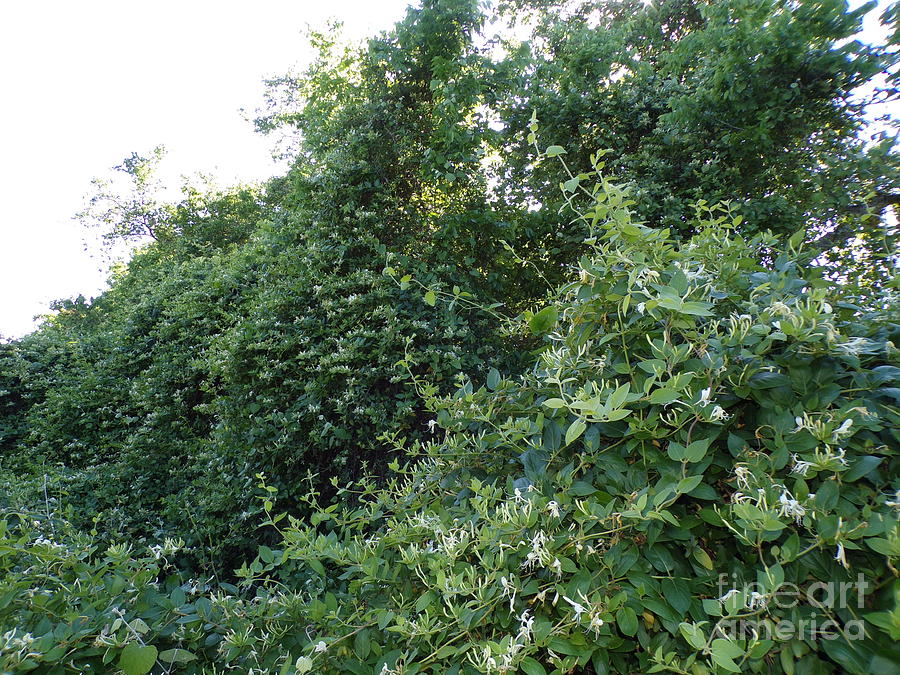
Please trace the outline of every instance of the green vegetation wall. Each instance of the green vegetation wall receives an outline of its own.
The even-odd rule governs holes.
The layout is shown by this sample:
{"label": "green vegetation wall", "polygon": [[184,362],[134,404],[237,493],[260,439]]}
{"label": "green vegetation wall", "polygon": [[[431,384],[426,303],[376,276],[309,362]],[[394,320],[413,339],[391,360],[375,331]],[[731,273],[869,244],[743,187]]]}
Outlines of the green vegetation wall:
{"label": "green vegetation wall", "polygon": [[[864,313],[814,267],[802,233],[783,241],[770,234],[740,235],[740,217],[723,207],[702,208],[689,240],[635,222],[627,187],[588,172],[585,192],[569,200],[593,240],[567,280],[530,319],[496,319],[497,329],[541,334],[541,348],[522,374],[494,370],[461,380],[445,395],[410,356],[399,366],[413,378],[436,431],[423,441],[396,439],[408,458],[386,479],[348,483],[336,501],[305,494],[308,518],[284,518],[295,497],[260,477],[258,503],[277,539],[236,571],[237,584],[209,582],[177,567],[184,541],[104,544],[76,532],[53,513],[6,509],[0,525],[0,666],[13,672],[122,671],[128,674],[239,672],[472,675],[599,673],[892,673],[900,671],[900,586],[896,570],[900,555],[900,325],[896,310]],[[422,321],[439,321],[456,294],[435,292],[417,300]]]}
{"label": "green vegetation wall", "polygon": [[[17,491],[4,499],[69,507],[75,524],[114,537],[183,536],[200,566],[226,573],[239,555],[274,537],[256,529],[264,515],[256,475],[263,472],[295,516],[305,512],[300,500],[314,490],[326,498],[347,481],[371,471],[385,479],[398,452],[388,439],[429,440],[433,421],[411,384],[415,378],[446,393],[460,374],[521,373],[541,346],[540,336],[508,329],[496,316],[533,318],[537,334],[549,315],[539,311],[591,245],[584,222],[558,209],[586,183],[591,154],[609,147],[608,167],[631,186],[636,222],[671,230],[674,242],[694,235],[701,200],[733,199],[742,237],[768,230],[785,237],[807,227],[809,256],[865,310],[884,306],[896,260],[896,230],[882,212],[897,201],[897,156],[889,139],[863,142],[865,103],[849,93],[881,73],[889,75],[883,97],[895,96],[896,44],[874,47],[850,41],[866,8],[850,12],[844,3],[759,0],[573,3],[522,0],[487,9],[470,0],[426,0],[392,30],[352,48],[328,32],[312,36],[319,55],[305,72],[272,80],[258,128],[287,136],[291,169],[259,188],[189,189],[179,204],[158,204],[152,192],[152,168],[162,154],[129,157],[120,168],[134,185],[123,199],[103,183],[83,217],[111,239],[141,243],[131,261],[113,271],[111,289],[98,298],[61,301],[38,332],[0,348],[0,467],[16,474]],[[529,127],[536,115],[553,155],[566,157],[572,173],[537,162]],[[492,35],[505,21],[528,27],[528,40]]]}

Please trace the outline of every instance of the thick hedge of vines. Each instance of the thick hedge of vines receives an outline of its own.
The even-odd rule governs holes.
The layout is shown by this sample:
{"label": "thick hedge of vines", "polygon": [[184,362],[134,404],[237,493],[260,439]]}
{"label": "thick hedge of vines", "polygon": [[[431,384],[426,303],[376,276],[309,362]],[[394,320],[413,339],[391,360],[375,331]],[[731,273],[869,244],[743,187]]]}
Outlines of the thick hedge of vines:
{"label": "thick hedge of vines", "polygon": [[[187,190],[180,204],[157,204],[146,190],[155,160],[134,155],[121,167],[137,189],[128,199],[101,190],[82,217],[118,239],[145,239],[100,298],[60,301],[34,334],[0,344],[0,672],[483,674],[646,673],[900,673],[900,368],[896,224],[882,212],[895,198],[897,161],[889,139],[862,142],[863,108],[845,95],[880,72],[894,83],[895,51],[847,42],[865,11],[819,2],[502,3],[490,15],[469,0],[427,0],[391,31],[354,50],[325,33],[312,36],[320,56],[303,75],[274,79],[259,129],[299,131],[291,171],[259,188]],[[484,41],[488,18],[530,22],[533,39]],[[601,88],[585,91],[587,65]]]}

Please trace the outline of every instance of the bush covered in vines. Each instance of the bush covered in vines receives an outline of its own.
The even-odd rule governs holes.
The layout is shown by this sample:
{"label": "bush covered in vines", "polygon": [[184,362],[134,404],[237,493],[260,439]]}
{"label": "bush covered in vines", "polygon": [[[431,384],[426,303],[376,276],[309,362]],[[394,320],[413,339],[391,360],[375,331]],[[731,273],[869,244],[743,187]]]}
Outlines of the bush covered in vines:
{"label": "bush covered in vines", "polygon": [[[587,232],[586,253],[542,308],[513,319],[495,318],[505,331],[528,331],[543,338],[532,367],[520,375],[460,376],[455,393],[446,396],[419,371],[413,355],[401,361],[431,414],[429,441],[409,441],[399,432],[386,438],[409,455],[385,485],[365,480],[341,484],[342,506],[308,493],[309,520],[283,516],[271,478],[259,475],[260,507],[281,540],[237,571],[238,585],[186,578],[167,568],[181,542],[140,550],[121,545],[103,551],[87,540],[62,536],[45,515],[7,515],[3,531],[0,586],[0,665],[8,671],[65,672],[119,667],[126,672],[434,673],[573,673],[893,672],[900,668],[897,560],[900,555],[900,409],[900,359],[896,311],[889,307],[868,315],[806,263],[803,231],[784,241],[766,233],[743,237],[731,206],[698,204],[688,241],[633,220],[628,188],[604,176],[602,156],[593,156],[593,171],[574,175],[562,185],[566,201]],[[390,266],[383,273],[404,288],[421,290],[420,303],[436,312],[458,296]],[[541,158],[562,157],[564,148],[551,145]]]}

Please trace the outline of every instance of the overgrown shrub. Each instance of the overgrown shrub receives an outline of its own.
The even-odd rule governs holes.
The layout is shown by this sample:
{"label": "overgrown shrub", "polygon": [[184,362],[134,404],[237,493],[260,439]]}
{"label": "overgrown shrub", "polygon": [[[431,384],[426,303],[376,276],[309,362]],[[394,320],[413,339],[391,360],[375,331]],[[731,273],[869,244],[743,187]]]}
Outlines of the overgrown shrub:
{"label": "overgrown shrub", "polygon": [[[533,372],[516,380],[493,375],[483,387],[467,380],[453,398],[430,398],[444,440],[421,447],[422,462],[386,492],[367,490],[367,506],[351,512],[325,509],[308,525],[295,521],[285,532],[284,564],[312,570],[316,586],[305,609],[311,637],[306,652],[317,672],[645,672],[890,672],[900,667],[889,638],[898,634],[894,561],[898,554],[898,352],[885,333],[896,338],[898,326],[887,318],[864,334],[851,320],[856,312],[815,273],[802,267],[802,232],[783,243],[766,234],[745,240],[733,230],[741,220],[726,207],[698,206],[697,234],[684,244],[631,220],[627,192],[599,174],[582,217],[591,231],[590,251],[552,305],[531,318],[532,329],[548,331],[548,344]],[[570,195],[589,182],[584,174],[563,187]]]}
{"label": "overgrown shrub", "polygon": [[[364,481],[345,486],[356,506],[322,505],[307,522],[276,516],[275,487],[264,483],[261,506],[285,540],[240,570],[244,600],[232,588],[190,597],[175,589],[178,579],[142,592],[166,594],[169,600],[127,604],[129,627],[141,618],[139,634],[97,610],[87,633],[70,651],[49,653],[59,641],[43,600],[75,563],[34,562],[35,539],[6,535],[4,561],[31,555],[30,563],[7,564],[0,618],[17,629],[3,654],[12,668],[28,632],[30,665],[45,670],[95,659],[123,660],[126,648],[147,657],[132,673],[164,672],[177,648],[179,673],[231,668],[246,672],[461,673],[562,673],[895,672],[900,664],[894,643],[900,630],[895,562],[900,555],[898,452],[900,445],[898,326],[890,310],[867,318],[803,262],[802,232],[784,243],[764,233],[745,240],[734,229],[741,219],[726,206],[698,205],[694,237],[683,243],[632,220],[627,190],[599,174],[583,174],[564,186],[570,204],[589,198],[580,213],[590,238],[572,279],[544,309],[527,317],[527,328],[547,338],[533,370],[508,378],[492,370],[483,385],[463,377],[454,396],[442,396],[409,358],[404,361],[434,415],[435,441],[405,445],[416,458],[383,488]],[[94,607],[123,607],[122,587],[98,584]],[[431,288],[422,300],[438,306],[453,295]],[[35,565],[32,592],[17,582],[28,564]],[[87,647],[88,638],[113,635],[116,645]],[[102,558],[83,550],[76,558],[96,567]]]}

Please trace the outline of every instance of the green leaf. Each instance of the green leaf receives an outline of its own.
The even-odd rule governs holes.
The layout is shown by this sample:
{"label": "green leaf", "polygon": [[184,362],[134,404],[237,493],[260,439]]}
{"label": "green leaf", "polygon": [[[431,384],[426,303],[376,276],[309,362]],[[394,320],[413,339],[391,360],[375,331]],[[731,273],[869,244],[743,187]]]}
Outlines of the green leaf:
{"label": "green leaf", "polygon": [[617,409],[622,407],[630,391],[630,383],[626,383],[618,387],[610,396],[606,404],[607,408],[611,409]]}
{"label": "green leaf", "polygon": [[520,669],[528,675],[546,675],[546,669],[538,662],[530,657],[525,657],[519,664]]}
{"label": "green leaf", "polygon": [[424,611],[425,609],[433,604],[436,598],[435,593],[431,591],[429,591],[419,597],[416,603],[416,607],[417,611]]}
{"label": "green leaf", "polygon": [[580,180],[577,176],[562,183],[563,191],[566,192],[574,192],[578,187],[580,183]]}
{"label": "green leaf", "polygon": [[369,655],[371,647],[370,642],[370,633],[369,629],[364,628],[357,633],[354,639],[354,652],[359,659],[365,661]]}
{"label": "green leaf", "polygon": [[703,630],[699,625],[684,622],[679,625],[680,632],[691,646],[699,650],[705,647],[707,639]]}
{"label": "green leaf", "polygon": [[876,469],[882,463],[883,458],[872,456],[865,456],[860,458],[853,464],[849,470],[841,475],[842,482],[853,482],[865,476]]}
{"label": "green leaf", "polygon": [[790,380],[785,374],[769,371],[763,371],[753,375],[748,382],[749,386],[753,389],[759,390],[785,386],[790,384]]}
{"label": "green leaf", "polygon": [[566,432],[565,439],[565,444],[568,445],[570,444],[580,437],[587,427],[586,423],[583,419],[579,418],[570,425]]}
{"label": "green leaf", "polygon": [[533,315],[529,322],[529,326],[533,334],[540,335],[550,331],[556,324],[558,320],[558,311],[556,307],[551,305],[545,308]]}
{"label": "green leaf", "polygon": [[614,410],[608,412],[603,416],[604,420],[611,422],[620,420],[625,418],[631,415],[632,411],[623,407],[622,409]]}
{"label": "green leaf", "polygon": [[134,618],[130,623],[131,628],[135,631],[143,635],[149,632],[150,628],[144,620],[140,618]]}
{"label": "green leaf", "polygon": [[197,659],[196,655],[184,649],[171,649],[160,652],[158,656],[159,660],[168,663],[186,663]]}
{"label": "green leaf", "polygon": [[678,399],[680,394],[675,390],[664,388],[654,390],[650,397],[651,404],[661,405],[668,404]]}
{"label": "green leaf", "polygon": [[490,390],[495,391],[501,380],[500,372],[495,368],[491,368],[488,374],[487,379],[487,386]]}
{"label": "green leaf", "polygon": [[839,487],[835,480],[825,480],[821,485],[816,492],[815,503],[817,507],[826,512],[832,510],[837,504],[839,496]]}
{"label": "green leaf", "polygon": [[700,461],[705,457],[712,439],[703,439],[690,443],[685,450],[684,457],[688,462],[696,463]]}
{"label": "green leaf", "polygon": [[120,656],[119,663],[120,667],[125,671],[126,675],[144,675],[151,671],[156,662],[158,653],[157,648],[151,645],[143,646],[136,644],[130,644],[123,649]]}
{"label": "green leaf", "polygon": [[436,305],[437,297],[435,291],[428,290],[424,295],[424,299],[425,303],[432,307]]}
{"label": "green leaf", "polygon": [[865,540],[866,544],[873,550],[885,556],[898,556],[900,553],[900,543],[894,544],[887,539],[878,537],[879,538],[869,538]]}
{"label": "green leaf", "polygon": [[672,460],[680,462],[685,459],[686,448],[682,445],[673,441],[667,445],[667,454]]}
{"label": "green leaf", "polygon": [[711,310],[712,306],[710,303],[691,301],[687,301],[682,304],[682,307],[677,310],[684,314],[699,316],[711,316],[714,314]]}
{"label": "green leaf", "polygon": [[547,148],[545,153],[547,157],[551,158],[559,156],[566,153],[565,149],[561,146],[557,145],[552,145]]}
{"label": "green leaf", "polygon": [[713,570],[713,562],[712,560],[706,551],[700,548],[696,548],[693,552],[693,556],[696,561],[702,565],[705,569],[709,570]]}
{"label": "green leaf", "polygon": [[698,486],[703,479],[703,474],[685,478],[679,481],[677,488],[677,492],[682,494],[691,492],[693,490]]}
{"label": "green leaf", "polygon": [[634,610],[627,606],[619,609],[616,613],[616,623],[623,634],[632,637],[636,635],[638,628],[638,621],[637,616]]}
{"label": "green leaf", "polygon": [[728,640],[722,639],[717,639],[713,641],[711,648],[712,652],[712,658],[715,664],[729,672],[740,673],[741,669],[734,661],[734,659],[743,656],[743,651],[733,643]]}
{"label": "green leaf", "polygon": [[597,491],[594,486],[584,481],[578,481],[573,484],[569,491],[570,494],[581,497],[593,494]]}
{"label": "green leaf", "polygon": [[543,402],[543,405],[549,408],[558,409],[566,406],[566,402],[560,398],[550,398]]}

